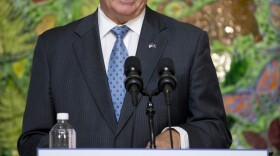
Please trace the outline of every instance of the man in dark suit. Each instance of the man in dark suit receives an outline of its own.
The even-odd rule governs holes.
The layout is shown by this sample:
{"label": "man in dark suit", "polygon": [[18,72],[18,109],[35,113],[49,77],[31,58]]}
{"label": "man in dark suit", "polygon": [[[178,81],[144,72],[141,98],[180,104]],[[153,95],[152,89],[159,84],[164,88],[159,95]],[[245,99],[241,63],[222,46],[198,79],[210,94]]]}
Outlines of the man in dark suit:
{"label": "man in dark suit", "polygon": [[[225,112],[217,78],[210,55],[209,42],[206,32],[189,24],[179,22],[153,11],[146,6],[147,0],[100,0],[100,5],[97,11],[93,14],[64,26],[52,29],[39,36],[35,50],[33,61],[33,66],[26,108],[23,123],[23,130],[18,142],[18,148],[20,155],[25,156],[35,155],[37,147],[48,147],[48,133],[56,121],[56,112],[68,112],[70,116],[70,122],[77,132],[77,148],[121,148],[130,147],[130,143],[132,131],[132,107],[130,94],[126,93],[119,118],[116,118],[108,80],[108,64],[111,50],[116,39],[108,29],[118,25],[125,25],[130,28],[124,40],[129,56],[136,56],[141,60],[144,89],[150,91],[157,88],[158,80],[157,68],[159,59],[163,57],[170,57],[174,62],[177,81],[177,87],[173,93],[171,111],[174,144],[175,148],[229,148],[231,144],[231,135],[227,127]],[[161,131],[168,126],[167,109],[164,99],[164,95],[160,94],[153,99],[155,107],[154,125],[156,136],[157,148],[170,148],[168,131]],[[133,147],[145,148],[149,141],[148,117],[145,115],[148,99],[144,96],[139,99],[136,115],[135,133],[133,139]]]}

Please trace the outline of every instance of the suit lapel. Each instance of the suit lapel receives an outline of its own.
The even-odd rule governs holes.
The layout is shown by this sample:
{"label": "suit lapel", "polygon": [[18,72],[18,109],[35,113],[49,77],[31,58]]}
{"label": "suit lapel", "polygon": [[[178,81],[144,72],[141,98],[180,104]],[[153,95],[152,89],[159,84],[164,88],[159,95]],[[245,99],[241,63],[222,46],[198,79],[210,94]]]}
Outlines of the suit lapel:
{"label": "suit lapel", "polygon": [[[156,67],[156,65],[159,59],[163,52],[167,42],[167,40],[160,32],[167,28],[166,27],[164,23],[159,16],[147,7],[146,9],[146,13],[144,21],[142,27],[137,50],[136,55],[141,61],[142,69],[142,77],[144,85],[144,88],[146,88],[153,73]],[[116,135],[118,135],[118,134],[128,121],[132,114],[133,108],[131,103],[131,99],[129,94],[127,91],[126,95],[122,109],[121,114],[119,121],[117,130]],[[154,45],[155,46],[150,47],[148,46],[150,45]],[[141,96],[139,99],[139,104],[141,100]]]}
{"label": "suit lapel", "polygon": [[76,55],[80,67],[88,86],[95,103],[98,107],[103,117],[114,134],[117,126],[117,123],[111,98],[108,85],[107,76],[104,64],[103,58],[100,41],[98,25],[97,21],[97,10],[95,13],[83,19],[80,23],[75,31],[80,37],[74,44],[75,55]]}

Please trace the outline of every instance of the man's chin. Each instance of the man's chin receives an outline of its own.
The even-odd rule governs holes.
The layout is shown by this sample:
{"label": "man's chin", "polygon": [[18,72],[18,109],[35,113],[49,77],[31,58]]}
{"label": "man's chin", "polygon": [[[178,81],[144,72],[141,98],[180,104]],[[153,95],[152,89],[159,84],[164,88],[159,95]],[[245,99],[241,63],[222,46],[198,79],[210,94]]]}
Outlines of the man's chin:
{"label": "man's chin", "polygon": [[133,17],[135,15],[136,11],[135,9],[128,8],[124,8],[120,10],[119,9],[118,14],[126,17],[132,16]]}

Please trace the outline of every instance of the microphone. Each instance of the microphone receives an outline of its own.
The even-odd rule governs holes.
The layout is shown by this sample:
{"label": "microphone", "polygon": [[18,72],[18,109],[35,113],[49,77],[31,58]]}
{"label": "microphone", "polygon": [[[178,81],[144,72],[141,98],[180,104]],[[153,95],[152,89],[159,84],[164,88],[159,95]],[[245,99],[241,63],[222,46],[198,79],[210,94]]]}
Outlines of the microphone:
{"label": "microphone", "polygon": [[170,105],[171,101],[172,92],[176,87],[176,78],[174,77],[175,73],[173,61],[169,58],[165,57],[166,58],[162,58],[159,62],[158,70],[159,78],[158,86],[160,93],[162,90],[163,94],[164,92],[165,98],[167,105]]}
{"label": "microphone", "polygon": [[164,93],[165,99],[167,106],[168,121],[170,140],[171,147],[173,150],[173,139],[171,125],[171,114],[170,107],[172,95],[172,91],[176,88],[176,80],[174,76],[175,74],[174,66],[173,62],[170,58],[164,57],[166,58],[162,58],[159,62],[158,70],[159,78],[158,86],[160,93],[161,91]]}
{"label": "microphone", "polygon": [[138,94],[143,88],[143,82],[141,76],[141,72],[142,72],[141,68],[141,64],[139,59],[137,57],[131,56],[132,57],[128,57],[125,62],[125,72],[126,78],[124,84],[125,82],[125,87],[127,91],[131,94],[132,102],[133,106],[137,106],[138,100]]}
{"label": "microphone", "polygon": [[136,115],[136,109],[138,102],[138,93],[142,91],[143,87],[143,82],[141,76],[141,63],[139,59],[133,56],[127,58],[124,65],[126,78],[124,84],[125,82],[125,87],[127,91],[129,91],[131,96],[133,107],[132,126],[132,130],[130,143],[130,147],[133,147],[133,140],[135,131]]}

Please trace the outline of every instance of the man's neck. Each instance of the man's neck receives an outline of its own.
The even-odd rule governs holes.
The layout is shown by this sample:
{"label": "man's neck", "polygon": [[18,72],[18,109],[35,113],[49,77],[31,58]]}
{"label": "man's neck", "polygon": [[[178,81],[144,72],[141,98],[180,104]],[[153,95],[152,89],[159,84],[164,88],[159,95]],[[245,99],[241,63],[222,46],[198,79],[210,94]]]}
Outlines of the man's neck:
{"label": "man's neck", "polygon": [[135,19],[136,18],[144,11],[145,11],[145,7],[143,10],[139,10],[139,12],[136,12],[132,15],[121,15],[115,14],[110,10],[103,8],[101,4],[99,5],[99,9],[101,9],[104,14],[111,20],[118,25],[122,25],[126,23],[131,20]]}

